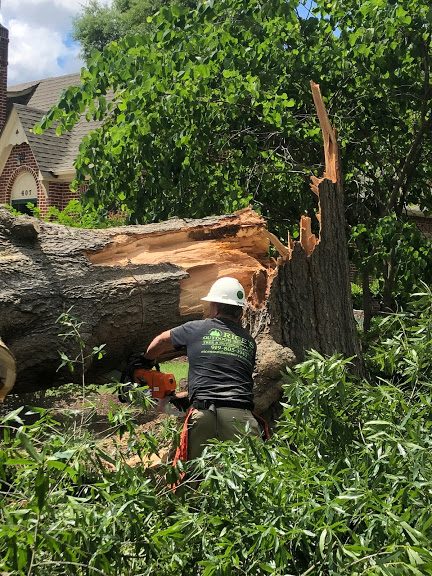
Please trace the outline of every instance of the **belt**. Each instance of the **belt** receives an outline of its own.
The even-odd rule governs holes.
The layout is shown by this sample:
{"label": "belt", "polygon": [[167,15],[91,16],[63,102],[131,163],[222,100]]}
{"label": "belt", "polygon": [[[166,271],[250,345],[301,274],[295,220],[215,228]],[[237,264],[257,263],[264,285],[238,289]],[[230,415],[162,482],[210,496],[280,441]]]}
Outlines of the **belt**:
{"label": "belt", "polygon": [[199,410],[204,410],[211,409],[211,407],[218,408],[236,408],[248,410],[253,411],[253,403],[249,402],[245,403],[237,401],[221,400],[193,400],[192,405],[195,408]]}

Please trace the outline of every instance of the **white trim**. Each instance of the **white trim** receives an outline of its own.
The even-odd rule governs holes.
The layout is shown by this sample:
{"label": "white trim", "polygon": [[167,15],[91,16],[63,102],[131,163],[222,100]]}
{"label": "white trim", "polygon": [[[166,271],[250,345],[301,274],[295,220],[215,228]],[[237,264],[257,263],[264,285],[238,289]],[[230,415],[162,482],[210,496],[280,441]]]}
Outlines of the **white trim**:
{"label": "white trim", "polygon": [[55,171],[55,176],[57,176],[56,181],[69,182],[70,182],[75,178],[76,174],[76,173],[75,169],[70,169],[69,167],[68,169],[58,170]]}
{"label": "white trim", "polygon": [[39,170],[39,175],[38,175],[40,186],[41,195],[43,195],[44,199],[47,200],[48,200],[48,187],[49,185],[46,179],[43,179],[41,172]]}
{"label": "white trim", "polygon": [[16,111],[13,107],[6,124],[0,136],[0,175],[2,174],[13,147],[25,143],[29,143],[23,127]]}

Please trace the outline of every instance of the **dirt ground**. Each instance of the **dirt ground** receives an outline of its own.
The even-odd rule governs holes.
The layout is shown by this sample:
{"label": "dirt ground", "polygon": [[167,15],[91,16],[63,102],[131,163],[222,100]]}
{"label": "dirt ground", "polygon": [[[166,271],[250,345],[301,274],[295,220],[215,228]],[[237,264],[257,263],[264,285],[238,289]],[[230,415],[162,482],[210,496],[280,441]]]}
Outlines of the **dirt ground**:
{"label": "dirt ground", "polygon": [[[102,450],[112,455],[119,450],[124,454],[129,465],[133,466],[143,463],[147,465],[153,465],[167,460],[172,455],[173,450],[166,440],[161,440],[158,455],[154,455],[145,463],[137,456],[131,456],[128,448],[129,434],[125,433],[121,437],[115,433],[115,428],[108,415],[127,406],[120,402],[116,394],[104,391],[93,390],[86,393],[83,400],[82,391],[77,387],[66,386],[55,390],[41,391],[29,394],[9,395],[0,407],[0,418],[14,410],[24,407],[20,414],[21,419],[27,424],[35,422],[39,416],[32,408],[41,408],[49,411],[54,418],[62,425],[69,426],[77,425],[92,433],[98,439]],[[181,419],[163,413],[159,413],[156,407],[144,410],[138,407],[129,406],[133,411],[133,418],[136,434],[151,434],[157,438],[163,438],[162,430],[168,424],[167,420],[171,419],[170,425],[181,427]]]}

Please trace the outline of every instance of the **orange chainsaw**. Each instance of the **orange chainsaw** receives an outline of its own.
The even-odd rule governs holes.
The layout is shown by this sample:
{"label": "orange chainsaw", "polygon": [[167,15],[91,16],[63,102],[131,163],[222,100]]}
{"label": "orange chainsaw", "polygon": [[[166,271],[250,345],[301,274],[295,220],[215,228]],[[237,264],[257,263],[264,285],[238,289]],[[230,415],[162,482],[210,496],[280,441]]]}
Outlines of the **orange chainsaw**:
{"label": "orange chainsaw", "polygon": [[167,403],[171,404],[181,411],[186,411],[188,407],[188,403],[187,398],[181,393],[177,397],[176,392],[177,383],[174,374],[161,372],[159,364],[144,357],[144,353],[139,353],[131,356],[126,367],[121,376],[121,381],[123,385],[119,393],[119,398],[121,402],[129,402],[129,392],[133,390],[136,386],[147,386],[149,395],[158,402],[161,408],[165,409]]}

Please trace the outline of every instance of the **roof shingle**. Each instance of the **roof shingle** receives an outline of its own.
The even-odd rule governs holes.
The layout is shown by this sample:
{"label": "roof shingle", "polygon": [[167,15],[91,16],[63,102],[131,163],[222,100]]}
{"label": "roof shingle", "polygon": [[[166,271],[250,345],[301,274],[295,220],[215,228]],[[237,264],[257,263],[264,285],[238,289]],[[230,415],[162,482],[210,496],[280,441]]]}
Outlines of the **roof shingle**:
{"label": "roof shingle", "polygon": [[78,154],[79,146],[84,136],[101,125],[100,122],[92,121],[88,122],[83,114],[80,119],[70,132],[58,137],[55,132],[55,127],[47,130],[41,135],[34,134],[31,129],[39,122],[47,111],[58,102],[62,94],[69,86],[80,86],[80,74],[73,74],[56,78],[51,78],[14,86],[8,87],[8,99],[12,104],[16,111],[26,133],[28,141],[41,171],[51,172],[55,174],[59,171],[73,170],[73,164]]}
{"label": "roof shingle", "polygon": [[53,105],[57,103],[61,95],[69,86],[80,86],[80,74],[70,74],[63,76],[50,78],[8,87],[8,98],[13,99],[19,97],[19,93],[27,90],[33,88],[27,101],[27,105],[33,108],[48,111]]}

